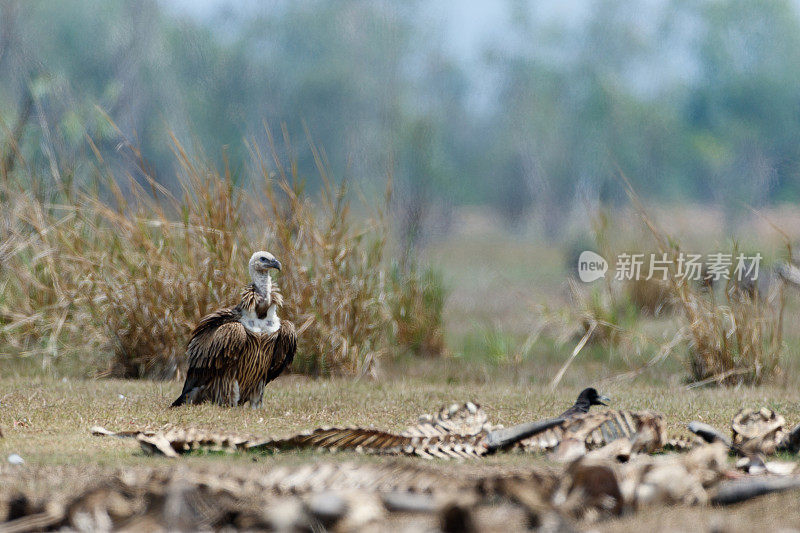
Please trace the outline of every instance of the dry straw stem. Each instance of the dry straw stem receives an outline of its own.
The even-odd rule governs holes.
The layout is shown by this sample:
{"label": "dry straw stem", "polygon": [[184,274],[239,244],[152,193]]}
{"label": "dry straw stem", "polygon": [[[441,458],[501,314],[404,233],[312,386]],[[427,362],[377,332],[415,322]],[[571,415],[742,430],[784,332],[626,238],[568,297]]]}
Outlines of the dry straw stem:
{"label": "dry straw stem", "polygon": [[553,391],[558,385],[571,364],[586,344],[597,326],[597,322],[593,322],[590,326],[580,341],[573,350],[570,356],[554,377],[550,384],[550,390]]}

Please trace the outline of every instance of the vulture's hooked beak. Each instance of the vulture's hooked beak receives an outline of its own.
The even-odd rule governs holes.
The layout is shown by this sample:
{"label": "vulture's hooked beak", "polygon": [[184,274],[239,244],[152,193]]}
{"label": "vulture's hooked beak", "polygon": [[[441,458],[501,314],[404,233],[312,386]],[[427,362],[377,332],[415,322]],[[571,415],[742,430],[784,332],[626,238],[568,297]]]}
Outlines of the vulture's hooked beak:
{"label": "vulture's hooked beak", "polygon": [[603,395],[599,395],[596,400],[596,404],[605,406],[609,405],[608,404],[604,402],[611,402],[611,399],[608,397]]}
{"label": "vulture's hooked beak", "polygon": [[276,259],[271,259],[273,260],[269,260],[268,265],[271,269],[272,268],[276,269],[280,271],[281,269],[281,263]]}

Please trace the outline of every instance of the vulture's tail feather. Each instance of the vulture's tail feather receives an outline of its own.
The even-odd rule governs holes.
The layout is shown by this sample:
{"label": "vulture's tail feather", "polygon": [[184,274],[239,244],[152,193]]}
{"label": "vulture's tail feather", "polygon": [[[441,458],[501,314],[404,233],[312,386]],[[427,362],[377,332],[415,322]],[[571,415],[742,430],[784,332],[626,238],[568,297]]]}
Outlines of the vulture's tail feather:
{"label": "vulture's tail feather", "polygon": [[186,403],[187,394],[183,393],[170,405],[171,408],[180,406]]}
{"label": "vulture's tail feather", "polygon": [[191,374],[191,370],[187,377],[183,387],[180,395],[170,406],[171,408],[180,406],[185,404],[189,401],[191,393],[196,389],[197,381],[197,377]]}

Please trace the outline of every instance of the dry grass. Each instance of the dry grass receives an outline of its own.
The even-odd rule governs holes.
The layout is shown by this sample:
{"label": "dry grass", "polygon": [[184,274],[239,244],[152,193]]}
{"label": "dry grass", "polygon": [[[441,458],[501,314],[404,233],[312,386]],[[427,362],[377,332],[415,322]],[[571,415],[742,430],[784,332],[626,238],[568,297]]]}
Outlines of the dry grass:
{"label": "dry grass", "polygon": [[650,254],[638,249],[641,238],[634,238],[636,231],[620,232],[616,227],[624,222],[613,214],[608,207],[599,207],[590,220],[594,242],[587,242],[582,239],[575,243],[570,254],[570,268],[575,268],[581,250],[595,250],[610,263],[603,279],[587,285],[581,284],[571,275],[569,281],[571,300],[571,323],[581,325],[574,331],[581,337],[592,329],[588,342],[608,348],[626,344],[630,347],[637,322],[643,317],[660,317],[668,314],[672,305],[670,288],[668,283],[649,276],[646,266],[642,268],[642,276],[621,280],[615,279],[615,259],[622,253],[639,253],[648,258]]}
{"label": "dry grass", "polygon": [[570,280],[570,290],[572,297],[572,313],[568,314],[568,323],[564,324],[566,331],[570,331],[568,325],[573,324],[572,334],[581,337],[591,330],[591,334],[587,340],[592,343],[608,348],[617,346],[629,340],[631,331],[639,317],[638,311],[627,298],[626,293],[620,291],[610,282],[603,283],[598,286],[581,287],[574,280]]}
{"label": "dry grass", "polygon": [[[595,245],[611,264],[604,280],[588,285],[571,282],[572,305],[561,325],[560,338],[580,339],[586,334],[588,342],[609,351],[652,353],[651,360],[642,368],[655,366],[683,347],[690,380],[694,385],[715,384],[735,385],[756,384],[782,377],[781,362],[786,349],[783,333],[786,300],[782,288],[772,298],[764,299],[756,293],[740,290],[733,280],[716,293],[701,282],[680,274],[678,268],[681,251],[679,242],[659,227],[634,191],[628,188],[629,197],[643,227],[655,243],[656,254],[647,251],[651,245],[621,246],[631,236],[609,231],[612,222],[609,213],[601,210],[593,222]],[[629,281],[614,281],[614,263],[620,249],[643,258],[639,276]],[[657,266],[666,266],[668,270],[665,277],[658,271],[650,280],[650,259],[667,260]],[[734,260],[727,273],[729,279],[734,280],[737,252],[735,245],[729,254]],[[702,265],[701,275],[707,275],[707,265]],[[630,375],[638,375],[639,369],[632,369]],[[676,328],[674,316],[679,320]]]}
{"label": "dry grass", "polygon": [[[654,277],[648,280],[645,276],[637,279],[628,281],[625,285],[625,290],[628,301],[641,313],[654,317],[665,315],[672,312],[674,303],[672,299],[672,293],[669,282]],[[649,258],[649,253],[645,255]]]}
{"label": "dry grass", "polygon": [[[412,353],[429,357],[446,355],[446,349],[444,339],[444,309],[446,294],[442,274],[430,267],[421,271],[414,261],[406,260],[403,264],[395,263],[390,272],[391,296],[390,307],[395,330],[394,335],[400,345],[409,349]],[[415,283],[407,283],[410,278]]]}
{"label": "dry grass", "polygon": [[257,147],[253,149],[260,175],[262,192],[266,199],[264,210],[256,214],[256,220],[271,220],[275,253],[286,261],[285,274],[281,279],[282,289],[289,296],[286,308],[289,317],[293,317],[301,330],[308,329],[300,338],[298,352],[293,368],[297,371],[314,375],[346,374],[353,375],[375,374],[379,360],[388,350],[391,321],[386,303],[388,297],[384,261],[388,232],[382,208],[375,211],[374,218],[355,222],[351,212],[345,182],[336,188],[330,179],[323,157],[312,143],[311,147],[322,184],[319,201],[313,203],[304,190],[303,181],[297,173],[297,165],[291,164],[288,172],[277,156],[273,140],[269,134],[271,158],[277,171],[278,188],[273,186],[273,176],[263,155]]}
{"label": "dry grass", "polygon": [[84,298],[89,286],[86,274],[92,267],[91,262],[85,255],[88,247],[94,247],[94,237],[91,224],[78,223],[81,216],[76,206],[54,201],[55,196],[44,196],[21,184],[5,181],[0,192],[3,208],[0,217],[0,314],[0,342],[7,357],[34,359],[45,367],[60,359],[69,350],[68,345],[78,346],[88,354],[98,348],[99,332],[86,306],[78,309],[75,302]]}
{"label": "dry grass", "polygon": [[779,302],[774,305],[747,296],[727,295],[721,303],[716,298],[689,290],[683,295],[681,302],[685,317],[689,323],[690,341],[689,361],[692,379],[698,382],[713,382],[727,384],[757,384],[780,376],[780,361],[785,348],[782,331],[784,302],[782,294]]}
{"label": "dry grass", "polygon": [[[285,167],[270,136],[269,160],[254,146],[252,168],[245,177],[233,175],[227,165],[220,170],[200,156],[192,157],[174,140],[181,192],[176,195],[157,184],[136,149],[131,151],[141,170],[137,178],[116,176],[104,165],[101,152],[97,151],[96,184],[92,189],[40,179],[27,169],[20,174],[4,175],[0,195],[3,207],[0,234],[0,343],[8,357],[25,358],[63,369],[69,363],[79,375],[95,372],[110,376],[168,378],[179,374],[185,363],[183,350],[192,327],[203,315],[220,306],[235,304],[240,288],[247,282],[246,263],[253,250],[269,249],[281,260],[285,268],[277,281],[286,297],[285,316],[299,326],[300,340],[293,370],[314,375],[374,375],[380,359],[394,344],[393,332],[401,332],[400,343],[432,338],[424,347],[434,344],[436,336],[414,330],[441,319],[442,306],[414,303],[419,322],[404,321],[394,314],[392,304],[402,298],[393,292],[425,295],[431,283],[422,269],[409,269],[390,282],[385,259],[388,229],[380,207],[371,218],[352,215],[345,183],[334,187],[321,154],[311,144],[323,186],[315,198],[306,193],[295,163]],[[34,190],[49,190],[48,194],[33,194]]]}
{"label": "dry grass", "polygon": [[[678,258],[681,251],[678,242],[657,226],[644,207],[639,198],[628,183],[628,194],[641,219],[654,238],[660,252],[670,260],[667,278],[671,292],[671,299],[676,302],[682,313],[685,325],[684,331],[688,342],[688,362],[691,378],[697,384],[715,383],[728,385],[757,384],[774,379],[780,375],[780,362],[785,349],[783,338],[783,320],[785,301],[782,292],[774,304],[761,301],[758,297],[750,297],[737,290],[732,290],[730,281],[725,289],[723,298],[718,299],[713,291],[705,290],[698,284],[677,272]],[[732,266],[727,277],[734,279]],[[735,245],[731,255],[737,257]]]}

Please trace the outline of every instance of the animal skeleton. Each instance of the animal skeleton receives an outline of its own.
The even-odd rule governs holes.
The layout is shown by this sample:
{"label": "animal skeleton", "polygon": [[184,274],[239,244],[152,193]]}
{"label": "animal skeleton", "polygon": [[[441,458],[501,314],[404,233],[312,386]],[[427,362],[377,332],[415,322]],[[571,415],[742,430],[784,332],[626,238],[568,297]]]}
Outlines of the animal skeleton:
{"label": "animal skeleton", "polygon": [[431,415],[423,415],[417,424],[400,433],[394,433],[367,427],[324,427],[281,438],[260,438],[235,434],[176,428],[167,428],[163,430],[115,433],[100,427],[91,428],[93,434],[137,438],[144,451],[173,457],[199,449],[239,451],[259,453],[294,448],[314,448],[334,451],[347,449],[365,453],[385,455],[409,455],[427,458],[479,458],[503,448],[514,448],[529,452],[553,451],[566,437],[579,440],[589,449],[598,448],[620,438],[627,438],[636,442],[641,449],[657,449],[667,444],[662,416],[653,412],[607,411],[575,415],[566,419],[554,419],[538,424],[536,434],[531,435],[527,424],[505,429],[490,423],[483,409],[474,402],[446,407]]}

